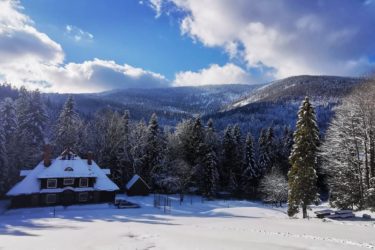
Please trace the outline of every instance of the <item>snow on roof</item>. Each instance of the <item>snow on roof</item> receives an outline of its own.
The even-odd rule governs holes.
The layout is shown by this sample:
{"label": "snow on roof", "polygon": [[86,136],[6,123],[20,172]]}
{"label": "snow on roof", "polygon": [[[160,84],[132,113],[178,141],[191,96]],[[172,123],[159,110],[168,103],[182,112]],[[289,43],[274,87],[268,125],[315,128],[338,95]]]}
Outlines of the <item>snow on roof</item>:
{"label": "snow on roof", "polygon": [[128,183],[126,184],[126,188],[129,189],[140,179],[147,187],[149,187],[145,181],[138,175],[134,175]]}
{"label": "snow on roof", "polygon": [[27,176],[31,171],[32,173],[32,170],[21,170],[20,172],[20,176],[23,177]]}
{"label": "snow on roof", "polygon": [[12,189],[8,191],[6,195],[9,196],[14,196],[22,194],[27,194],[38,193],[40,189],[40,181],[37,176],[43,171],[45,170],[45,167],[42,161],[21,181],[15,185]]}
{"label": "snow on roof", "polygon": [[118,186],[113,182],[112,181],[100,167],[93,161],[92,164],[93,171],[95,171],[97,175],[96,180],[94,187],[97,190],[114,191],[119,190]]}
{"label": "snow on roof", "polygon": [[109,175],[111,173],[110,169],[103,169],[102,167],[102,171],[107,175]]}
{"label": "snow on roof", "polygon": [[[87,160],[82,159],[76,155],[74,159],[64,160],[60,157],[52,161],[52,163],[49,167],[45,167],[43,161],[39,163],[36,167],[27,174],[25,178],[14,186],[7,194],[7,196],[15,196],[25,194],[29,194],[47,192],[43,190],[40,190],[40,178],[66,178],[91,177],[96,178],[95,184],[91,191],[97,190],[106,191],[115,191],[119,189],[117,185],[108,178],[107,173],[109,171],[103,171],[93,160],[91,165],[87,165]],[[82,191],[82,188],[74,188],[74,191]],[[50,190],[61,191],[58,189],[47,189]]]}
{"label": "snow on roof", "polygon": [[69,160],[68,159],[64,159],[61,156],[54,160],[53,160],[51,165],[37,177],[42,178],[61,178],[65,177],[69,178],[78,177],[97,177],[97,171],[94,171],[95,168],[93,166],[97,164],[92,161],[92,165],[88,165],[87,160],[82,159],[77,156]]}

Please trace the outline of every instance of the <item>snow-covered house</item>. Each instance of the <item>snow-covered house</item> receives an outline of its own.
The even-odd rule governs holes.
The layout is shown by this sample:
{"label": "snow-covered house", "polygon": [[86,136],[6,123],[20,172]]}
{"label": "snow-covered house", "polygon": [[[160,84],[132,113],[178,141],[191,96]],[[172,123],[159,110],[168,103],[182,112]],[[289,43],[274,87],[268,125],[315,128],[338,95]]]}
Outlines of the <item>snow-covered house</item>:
{"label": "snow-covered house", "polygon": [[44,155],[44,160],[39,163],[34,169],[26,171],[21,171],[20,176],[24,178],[12,188],[8,191],[7,196],[11,198],[11,203],[12,207],[42,206],[49,205],[69,205],[77,203],[85,203],[110,202],[114,201],[115,193],[119,189],[117,185],[111,181],[107,175],[110,173],[109,169],[101,169],[92,159],[92,154],[89,153],[87,159],[83,159],[69,150],[65,150],[57,159],[50,160],[50,150],[45,150]]}
{"label": "snow-covered house", "polygon": [[127,195],[131,196],[138,195],[148,195],[150,192],[150,188],[146,182],[138,175],[134,175],[129,181],[126,185],[126,189]]}

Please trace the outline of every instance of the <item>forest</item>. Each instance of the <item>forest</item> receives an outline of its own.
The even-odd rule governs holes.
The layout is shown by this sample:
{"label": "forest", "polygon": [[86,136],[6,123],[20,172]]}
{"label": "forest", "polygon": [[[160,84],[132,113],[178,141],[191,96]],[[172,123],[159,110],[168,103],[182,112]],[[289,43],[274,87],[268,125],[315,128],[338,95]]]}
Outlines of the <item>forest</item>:
{"label": "forest", "polygon": [[[225,193],[237,198],[258,199],[280,205],[288,199],[288,174],[291,168],[291,155],[294,150],[295,124],[289,124],[273,122],[270,126],[245,130],[235,123],[227,123],[224,130],[217,129],[214,118],[195,116],[182,119],[174,126],[164,126],[160,123],[156,114],[152,114],[148,121],[132,119],[132,114],[127,110],[120,110],[109,107],[102,108],[90,117],[83,116],[78,112],[74,96],[68,96],[59,113],[52,113],[47,105],[52,105],[38,90],[32,91],[22,88],[16,91],[9,87],[9,93],[2,100],[0,106],[0,162],[1,166],[0,179],[0,195],[4,196],[8,189],[18,181],[20,170],[33,168],[41,159],[44,144],[52,144],[55,157],[65,149],[70,148],[84,158],[91,151],[100,167],[111,169],[111,178],[121,189],[134,174],[141,175],[156,193],[196,193],[211,199]],[[375,207],[375,115],[374,102],[375,89],[372,81],[360,85],[348,95],[340,100],[340,104],[332,109],[334,116],[322,133],[317,125],[317,153],[313,156],[316,179],[313,184],[318,194],[314,202],[328,198],[333,206],[344,208],[358,208]],[[297,120],[297,112],[286,110],[277,115],[287,114]],[[281,105],[277,110],[284,110]]]}

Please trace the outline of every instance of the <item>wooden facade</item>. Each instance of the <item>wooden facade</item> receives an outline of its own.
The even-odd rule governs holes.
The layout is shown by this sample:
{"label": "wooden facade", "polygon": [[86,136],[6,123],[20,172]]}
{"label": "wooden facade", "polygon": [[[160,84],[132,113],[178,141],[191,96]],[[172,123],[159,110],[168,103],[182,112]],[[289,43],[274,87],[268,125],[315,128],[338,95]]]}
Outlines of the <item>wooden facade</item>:
{"label": "wooden facade", "polygon": [[[29,207],[50,206],[55,206],[59,205],[66,206],[74,204],[81,204],[98,203],[113,202],[115,198],[115,192],[111,191],[100,191],[80,192],[76,192],[69,190],[64,192],[56,193],[47,193],[39,194],[23,195],[15,196],[11,198],[11,208]],[[51,195],[56,195],[56,202],[48,202],[47,197]],[[85,193],[87,194],[88,199],[84,201],[79,199],[80,195]]]}

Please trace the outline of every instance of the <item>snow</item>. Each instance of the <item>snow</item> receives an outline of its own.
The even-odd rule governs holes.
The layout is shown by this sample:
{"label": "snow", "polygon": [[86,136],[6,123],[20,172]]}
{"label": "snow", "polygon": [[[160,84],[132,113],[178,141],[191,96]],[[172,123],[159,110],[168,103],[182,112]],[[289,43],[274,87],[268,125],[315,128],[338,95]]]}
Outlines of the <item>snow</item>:
{"label": "snow", "polygon": [[9,196],[13,196],[21,194],[30,194],[39,192],[40,188],[40,181],[38,180],[38,176],[45,168],[42,161],[21,181],[14,186],[6,195]]}
{"label": "snow", "polygon": [[[172,197],[172,208],[170,214],[164,214],[162,209],[153,208],[153,195],[145,197],[123,197],[142,206],[138,209],[118,209],[108,204],[80,205],[71,206],[66,209],[62,207],[47,207],[41,208],[8,210],[0,216],[0,249],[142,249],[282,249],[375,249],[375,221],[349,220],[323,220],[314,218],[306,219],[289,219],[286,214],[286,208],[276,208],[265,206],[258,202],[240,201],[204,201],[199,197],[185,197],[185,202],[180,206],[178,196]],[[309,213],[312,217],[314,210],[328,208],[325,205],[313,208]]]}
{"label": "snow", "polygon": [[141,179],[141,180],[144,184],[148,186],[146,182],[138,175],[134,175],[129,181],[126,185],[126,189],[130,190],[129,189],[139,180],[137,179]]}
{"label": "snow", "polygon": [[[52,164],[48,167],[37,177],[42,178],[62,178],[67,177],[65,178],[74,177],[96,177],[98,172],[94,171],[94,165],[96,165],[92,160],[92,165],[88,165],[87,160],[82,159],[76,155],[74,159],[66,160],[61,159],[61,157],[52,161]],[[74,171],[65,171],[66,168],[72,168]]]}
{"label": "snow", "polygon": [[[15,185],[7,194],[7,196],[14,196],[24,194],[30,194],[42,192],[46,193],[49,192],[49,194],[53,190],[57,192],[61,192],[65,189],[56,189],[40,190],[40,182],[39,178],[61,178],[84,177],[95,177],[96,181],[92,190],[114,191],[119,189],[116,184],[109,179],[107,175],[108,171],[107,168],[104,172],[93,160],[91,165],[87,165],[87,160],[82,159],[76,155],[75,158],[71,160],[63,160],[60,158],[55,159],[49,167],[45,167],[42,160],[33,170],[29,170],[29,172],[24,179]],[[74,170],[72,171],[64,171],[68,166]],[[79,187],[76,191],[82,191]]]}
{"label": "snow", "polygon": [[140,177],[139,175],[134,175],[129,181],[126,185],[126,188],[129,189],[133,186]]}
{"label": "snow", "polygon": [[23,177],[27,176],[30,172],[31,173],[32,170],[21,170],[20,172],[20,176]]}

